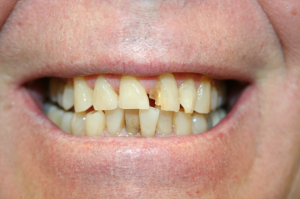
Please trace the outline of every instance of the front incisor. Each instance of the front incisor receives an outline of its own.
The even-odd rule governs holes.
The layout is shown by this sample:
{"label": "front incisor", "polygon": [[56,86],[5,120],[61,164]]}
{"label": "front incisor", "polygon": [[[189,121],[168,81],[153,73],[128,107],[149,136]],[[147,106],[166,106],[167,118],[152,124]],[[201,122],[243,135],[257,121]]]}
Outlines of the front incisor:
{"label": "front incisor", "polygon": [[206,76],[203,76],[201,79],[199,87],[197,91],[197,94],[195,106],[194,110],[199,113],[209,113],[211,108],[210,104],[211,102],[211,87],[210,78]]}
{"label": "front incisor", "polygon": [[145,110],[139,110],[140,125],[141,131],[141,136],[144,137],[154,137],[157,123],[158,122],[159,114],[159,109],[157,109],[150,107],[149,109]]}
{"label": "front incisor", "polygon": [[84,77],[75,77],[74,80],[74,104],[75,112],[80,112],[85,111],[92,106],[92,103],[93,91],[87,84]]}
{"label": "front incisor", "polygon": [[172,73],[168,73],[159,76],[158,80],[155,85],[151,90],[149,94],[150,98],[155,100],[156,105],[161,107],[161,110],[178,112],[180,107],[178,90],[176,81]]}
{"label": "front incisor", "polygon": [[102,135],[103,132],[106,126],[106,122],[105,115],[103,112],[104,111],[92,111],[86,115],[85,128],[85,134],[88,136],[98,136]]}
{"label": "front incisor", "polygon": [[93,105],[95,110],[112,110],[117,108],[118,104],[118,95],[112,87],[107,81],[104,76],[99,75],[95,83],[95,86],[93,94]]}
{"label": "front incisor", "polygon": [[195,83],[193,79],[189,78],[188,78],[180,85],[179,90],[179,96],[180,102],[182,106],[184,109],[185,113],[193,113],[196,99],[196,92]]}
{"label": "front incisor", "polygon": [[156,129],[156,131],[158,134],[166,136],[171,135],[172,131],[172,124],[173,112],[169,111],[164,111],[160,110],[158,121]]}
{"label": "front incisor", "polygon": [[149,100],[145,89],[138,81],[135,77],[129,76],[123,76],[121,79],[120,83],[119,96],[119,107],[123,109],[149,109]]}

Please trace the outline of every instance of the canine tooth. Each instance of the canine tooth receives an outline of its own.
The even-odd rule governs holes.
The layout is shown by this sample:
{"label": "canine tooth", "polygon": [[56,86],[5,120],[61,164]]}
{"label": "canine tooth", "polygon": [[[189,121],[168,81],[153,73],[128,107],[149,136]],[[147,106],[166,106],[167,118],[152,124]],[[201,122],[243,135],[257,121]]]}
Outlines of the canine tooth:
{"label": "canine tooth", "polygon": [[57,102],[57,93],[58,85],[57,87],[58,82],[58,79],[56,78],[51,78],[49,84],[49,92],[50,98],[52,102]]}
{"label": "canine tooth", "polygon": [[158,134],[164,135],[166,136],[171,134],[172,132],[172,126],[173,112],[169,111],[163,111],[161,110],[159,114],[159,116],[157,125],[156,130]]}
{"label": "canine tooth", "polygon": [[85,128],[85,132],[87,136],[98,136],[102,135],[104,129],[105,129],[106,124],[105,117],[105,113],[104,115],[103,111],[92,111],[86,115]]}
{"label": "canine tooth", "polygon": [[129,76],[123,76],[121,79],[120,83],[119,98],[119,107],[123,109],[149,109],[149,100],[145,89],[138,81],[135,77]]}
{"label": "canine tooth", "polygon": [[144,137],[154,137],[159,115],[159,109],[153,108],[151,107],[147,110],[139,110],[140,125],[141,131],[141,136]]}
{"label": "canine tooth", "polygon": [[185,113],[181,111],[177,112],[174,112],[173,119],[173,125],[175,130],[178,136],[179,135],[188,135],[192,134],[192,115],[187,113]]}
{"label": "canine tooth", "polygon": [[97,80],[96,81],[93,96],[93,105],[95,110],[112,110],[117,108],[118,104],[118,95],[112,87],[107,81],[104,76],[98,76]]}
{"label": "canine tooth", "polygon": [[65,82],[64,82],[61,80],[59,80],[57,91],[57,102],[60,107],[64,107],[62,106],[63,98],[63,94],[64,90]]}
{"label": "canine tooth", "polygon": [[66,110],[68,110],[73,107],[74,103],[74,91],[73,87],[72,82],[69,81],[64,87],[64,89],[62,97],[62,107]]}
{"label": "canine tooth", "polygon": [[92,106],[92,101],[93,91],[87,84],[84,77],[75,77],[74,80],[74,102],[75,112],[81,112],[86,110]]}
{"label": "canine tooth", "polygon": [[71,130],[73,135],[77,135],[78,136],[84,135],[85,125],[86,116],[86,112],[80,112],[78,113],[74,113],[71,124]]}
{"label": "canine tooth", "polygon": [[196,92],[195,83],[193,79],[189,78],[188,78],[180,85],[179,90],[179,98],[180,102],[184,109],[185,113],[193,113],[196,99]]}
{"label": "canine tooth", "polygon": [[192,130],[193,134],[197,134],[207,131],[208,127],[208,125],[206,117],[202,114],[194,112],[194,113],[192,117]]}
{"label": "canine tooth", "polygon": [[115,135],[119,134],[122,129],[123,129],[124,125],[124,110],[119,108],[113,110],[109,110],[105,111],[106,117],[106,122],[107,130],[110,135]]}
{"label": "canine tooth", "polygon": [[217,89],[215,85],[211,85],[211,108],[209,109],[214,110],[217,108],[218,102],[218,94]]}
{"label": "canine tooth", "polygon": [[194,110],[199,113],[209,113],[210,109],[211,95],[211,87],[210,78],[206,76],[203,76],[200,83],[199,87],[197,91],[197,94],[195,106]]}
{"label": "canine tooth", "polygon": [[71,112],[65,112],[62,117],[61,120],[61,129],[66,132],[70,134],[71,134],[71,124],[73,116],[73,113]]}
{"label": "canine tooth", "polygon": [[176,81],[172,73],[168,73],[166,74],[160,75],[155,85],[151,90],[149,95],[151,99],[154,99],[157,106],[161,106],[161,110],[178,112],[180,107],[178,90]]}
{"label": "canine tooth", "polygon": [[139,110],[137,109],[128,109],[123,111],[125,111],[125,126],[127,133],[131,134],[132,135],[136,135],[139,131],[140,127],[139,114]]}

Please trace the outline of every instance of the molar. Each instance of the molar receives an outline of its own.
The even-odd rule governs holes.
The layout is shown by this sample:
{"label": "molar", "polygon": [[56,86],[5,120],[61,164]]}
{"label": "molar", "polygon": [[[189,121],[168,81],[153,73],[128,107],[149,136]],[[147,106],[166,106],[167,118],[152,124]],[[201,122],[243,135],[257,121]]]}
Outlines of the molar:
{"label": "molar", "polygon": [[189,78],[188,78],[180,85],[179,90],[179,96],[180,104],[183,106],[185,113],[193,113],[196,99],[196,92],[195,83],[193,79]]}
{"label": "molar", "polygon": [[[125,112],[125,126],[127,133],[129,133],[131,135],[136,135],[139,131],[140,127],[139,114],[139,110],[137,109],[126,109]],[[148,108],[147,110],[149,110]]]}
{"label": "molar", "polygon": [[145,110],[139,110],[140,125],[141,131],[141,136],[144,137],[154,137],[157,124],[159,116],[159,109],[154,108],[150,107],[149,109]]}
{"label": "molar", "polygon": [[119,96],[119,107],[123,109],[149,109],[149,100],[146,92],[144,87],[140,84],[136,78],[131,76],[123,76],[121,79],[120,83]]}
{"label": "molar", "polygon": [[197,96],[194,110],[199,113],[209,113],[210,111],[211,105],[210,107],[211,99],[211,87],[210,78],[206,76],[203,76],[201,79],[199,87],[197,91]]}
{"label": "molar", "polygon": [[104,111],[91,111],[93,112],[89,112],[86,116],[85,127],[85,134],[88,136],[98,136],[102,135],[103,132],[106,126],[106,122],[105,115],[103,112]]}
{"label": "molar", "polygon": [[115,136],[119,134],[123,128],[124,126],[124,110],[119,108],[113,110],[109,110],[105,111],[106,117],[106,122],[107,130],[109,134]]}
{"label": "molar", "polygon": [[161,106],[161,110],[178,112],[180,107],[178,90],[176,81],[172,73],[168,73],[159,76],[158,80],[155,85],[151,90],[149,94],[150,98],[155,100],[155,104],[158,106]]}
{"label": "molar", "polygon": [[84,78],[85,77],[75,77],[74,80],[74,102],[75,112],[80,112],[85,111],[92,106],[92,101],[93,91],[87,84]]}
{"label": "molar", "polygon": [[107,81],[104,76],[100,75],[97,79],[95,85],[93,96],[93,105],[95,110],[112,110],[117,108],[118,104],[118,95],[112,87]]}

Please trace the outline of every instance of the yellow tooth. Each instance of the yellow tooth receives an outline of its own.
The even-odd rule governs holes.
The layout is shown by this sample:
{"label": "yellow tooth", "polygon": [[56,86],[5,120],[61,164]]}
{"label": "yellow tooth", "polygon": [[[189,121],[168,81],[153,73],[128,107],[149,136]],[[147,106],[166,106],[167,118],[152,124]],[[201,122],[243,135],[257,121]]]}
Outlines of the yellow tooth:
{"label": "yellow tooth", "polygon": [[212,111],[210,114],[211,119],[212,123],[212,127],[216,126],[220,121],[221,119],[221,114],[220,116],[217,110],[216,111]]}
{"label": "yellow tooth", "polygon": [[199,113],[209,113],[210,109],[211,95],[211,87],[210,78],[206,76],[203,76],[200,83],[199,87],[197,91],[197,94],[195,106],[194,110]]}
{"label": "yellow tooth", "polygon": [[71,124],[73,116],[73,113],[71,112],[65,112],[62,117],[61,120],[61,129],[66,132],[70,134],[71,134]]}
{"label": "yellow tooth", "polygon": [[185,113],[181,111],[177,112],[174,112],[173,119],[173,123],[174,129],[178,136],[179,135],[188,135],[192,134],[192,115],[190,114]]}
{"label": "yellow tooth", "polygon": [[136,135],[139,131],[140,127],[139,114],[139,110],[137,109],[128,109],[123,111],[125,111],[125,126],[127,133],[129,133],[131,135]]}
{"label": "yellow tooth", "polygon": [[88,136],[98,136],[102,135],[103,132],[106,126],[106,122],[105,115],[103,112],[104,111],[92,111],[86,115],[85,130],[85,134]]}
{"label": "yellow tooth", "polygon": [[106,122],[107,130],[110,135],[117,135],[120,133],[124,126],[124,110],[119,108],[113,110],[109,110],[105,111],[106,118]]}
{"label": "yellow tooth", "polygon": [[202,133],[208,130],[208,125],[206,117],[202,114],[198,113],[195,112],[192,117],[192,130],[193,134],[197,134]]}
{"label": "yellow tooth", "polygon": [[48,112],[48,118],[59,127],[60,127],[61,123],[61,119],[64,113],[65,112],[55,106],[54,106],[50,108]]}
{"label": "yellow tooth", "polygon": [[80,113],[75,113],[73,116],[71,126],[71,130],[73,135],[75,135],[79,136],[84,135],[85,125],[86,116],[86,112],[78,112]]}
{"label": "yellow tooth", "polygon": [[167,136],[171,134],[172,132],[172,122],[173,112],[169,111],[164,111],[160,110],[158,121],[156,129],[157,133],[162,135]]}
{"label": "yellow tooth", "polygon": [[196,99],[196,92],[195,83],[193,79],[189,78],[188,78],[180,85],[179,90],[179,98],[180,102],[184,109],[185,113],[193,113]]}
{"label": "yellow tooth", "polygon": [[120,83],[119,96],[119,107],[123,109],[149,109],[149,100],[147,96],[147,94],[144,87],[140,84],[136,78],[131,76],[123,76],[121,79]]}
{"label": "yellow tooth", "polygon": [[72,82],[69,81],[64,87],[64,89],[62,97],[62,107],[66,110],[68,110],[73,107],[74,103],[74,91],[73,87]]}
{"label": "yellow tooth", "polygon": [[209,109],[214,110],[217,108],[218,100],[218,94],[217,89],[215,85],[211,85],[211,108]]}
{"label": "yellow tooth", "polygon": [[59,80],[56,78],[51,78],[49,84],[49,90],[50,98],[52,102],[57,102],[57,93]]}
{"label": "yellow tooth", "polygon": [[87,84],[84,77],[75,77],[74,80],[74,102],[75,112],[81,112],[86,110],[92,106],[92,101],[93,91]]}
{"label": "yellow tooth", "polygon": [[166,74],[160,75],[155,85],[150,92],[149,96],[150,98],[155,100],[155,104],[158,106],[161,106],[161,110],[178,112],[180,107],[178,90],[176,81],[173,75],[173,74],[168,73]]}
{"label": "yellow tooth", "polygon": [[97,80],[96,81],[93,96],[93,105],[95,110],[112,110],[117,108],[118,104],[118,96],[114,89],[112,87],[107,81],[104,76],[98,76]]}
{"label": "yellow tooth", "polygon": [[147,110],[139,110],[139,114],[141,131],[141,136],[144,137],[154,137],[159,115],[159,109],[156,109],[151,107]]}
{"label": "yellow tooth", "polygon": [[62,106],[63,98],[63,94],[64,90],[65,82],[61,80],[58,81],[57,96],[57,102],[60,107],[64,107]]}

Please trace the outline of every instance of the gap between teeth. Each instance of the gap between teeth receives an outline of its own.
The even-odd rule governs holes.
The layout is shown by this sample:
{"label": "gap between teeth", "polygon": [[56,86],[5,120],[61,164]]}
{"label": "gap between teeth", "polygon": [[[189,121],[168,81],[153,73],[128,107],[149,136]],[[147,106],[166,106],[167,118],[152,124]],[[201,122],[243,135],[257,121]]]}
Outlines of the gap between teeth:
{"label": "gap between teeth", "polygon": [[[44,111],[48,118],[65,132],[79,136],[131,136],[154,137],[197,134],[207,131],[218,123],[226,116],[226,112],[220,108],[225,102],[226,92],[224,83],[219,81],[215,81],[206,76],[201,76],[198,88],[196,88],[194,79],[188,77],[178,86],[173,74],[169,73],[159,76],[153,88],[147,93],[136,77],[130,76],[125,76],[121,77],[118,94],[103,75],[99,75],[95,82],[94,90],[89,86],[84,77],[76,77],[71,81],[66,82],[60,79],[55,78],[51,78],[49,82],[49,98],[52,103],[44,103]],[[156,107],[150,107],[149,98],[155,100]]]}

